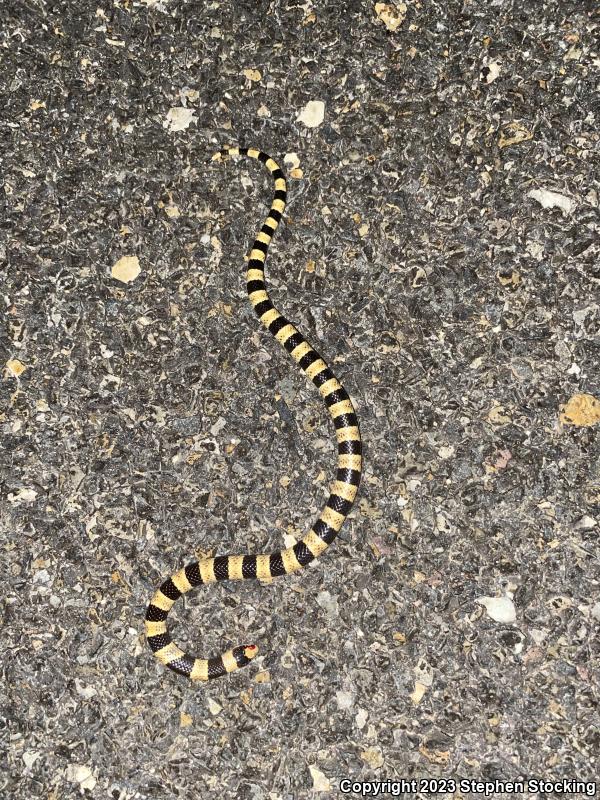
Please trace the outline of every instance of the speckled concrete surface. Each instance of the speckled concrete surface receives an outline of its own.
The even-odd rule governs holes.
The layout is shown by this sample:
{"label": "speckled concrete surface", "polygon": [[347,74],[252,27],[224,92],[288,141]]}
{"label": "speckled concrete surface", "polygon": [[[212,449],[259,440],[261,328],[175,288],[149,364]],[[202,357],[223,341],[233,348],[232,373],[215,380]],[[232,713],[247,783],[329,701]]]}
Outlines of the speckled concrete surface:
{"label": "speckled concrete surface", "polygon": [[[598,121],[594,95],[599,68],[597,5],[589,2],[414,2],[376,9],[374,3],[4,0],[0,10],[2,180],[0,357],[2,646],[0,793],[3,798],[240,798],[274,800],[341,794],[339,780],[444,778],[590,780],[598,773],[599,444],[592,398],[599,398]],[[192,686],[160,667],[143,643],[143,615],[150,595],[164,577],[199,554],[267,551],[306,531],[324,500],[335,462],[332,427],[317,394],[255,318],[244,294],[244,255],[272,196],[268,175],[256,162],[211,163],[211,152],[226,143],[261,146],[293,170],[287,217],[273,245],[268,272],[274,301],[333,365],[359,406],[367,466],[358,504],[336,545],[316,566],[266,587],[250,581],[196,592],[176,612],[175,635],[200,655],[253,636],[262,654],[249,668],[210,686]],[[589,394],[589,417],[561,419],[561,406]],[[138,258],[139,276],[127,283],[113,278],[113,267]],[[303,111],[310,100],[324,102],[324,120],[309,128]]]}

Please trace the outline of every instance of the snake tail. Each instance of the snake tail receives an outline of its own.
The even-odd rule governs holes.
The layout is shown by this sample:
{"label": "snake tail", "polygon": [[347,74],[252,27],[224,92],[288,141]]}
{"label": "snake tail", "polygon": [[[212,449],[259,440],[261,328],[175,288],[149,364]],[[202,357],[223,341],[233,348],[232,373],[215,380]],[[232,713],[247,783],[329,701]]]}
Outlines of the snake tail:
{"label": "snake tail", "polygon": [[362,467],[362,447],[356,411],[348,394],[325,361],[291,322],[275,308],[269,296],[265,280],[264,267],[269,245],[283,215],[286,202],[286,181],[282,170],[272,158],[258,149],[229,147],[215,154],[214,160],[228,156],[244,156],[261,161],[274,179],[275,192],[268,215],[254,241],[247,266],[247,288],[249,299],[260,321],[290,355],[318,390],[326,405],[335,427],[338,455],[336,477],[331,486],[329,498],[319,517],[307,534],[291,547],[268,554],[250,555],[225,555],[207,558],[189,564],[164,581],[152,598],[147,609],[145,627],[148,644],[159,661],[170,669],[195,681],[207,681],[234,671],[248,664],[258,654],[258,647],[254,644],[235,647],[216,657],[208,659],[195,657],[186,653],[171,639],[167,629],[167,617],[174,603],[184,594],[198,586],[226,580],[268,579],[296,572],[320,556],[335,539],[352,507],[358,490]]}

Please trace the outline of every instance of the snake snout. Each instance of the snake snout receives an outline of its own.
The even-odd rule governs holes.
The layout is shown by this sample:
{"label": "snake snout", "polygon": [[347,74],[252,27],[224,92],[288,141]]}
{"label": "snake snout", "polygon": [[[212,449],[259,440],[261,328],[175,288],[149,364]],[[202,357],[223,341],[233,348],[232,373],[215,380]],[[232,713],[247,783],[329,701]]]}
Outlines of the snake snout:
{"label": "snake snout", "polygon": [[243,649],[245,657],[249,660],[255,658],[258,653],[258,649],[257,645],[253,644],[251,645],[243,645]]}

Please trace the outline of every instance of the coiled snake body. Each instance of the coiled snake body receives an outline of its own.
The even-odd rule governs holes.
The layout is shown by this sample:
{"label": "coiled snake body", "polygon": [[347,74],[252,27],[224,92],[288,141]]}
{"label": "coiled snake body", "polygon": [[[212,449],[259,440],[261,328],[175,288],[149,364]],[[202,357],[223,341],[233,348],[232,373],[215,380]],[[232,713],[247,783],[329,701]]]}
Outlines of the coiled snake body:
{"label": "coiled snake body", "polygon": [[274,160],[260,150],[236,147],[223,149],[213,157],[242,155],[261,161],[269,170],[275,182],[275,192],[269,214],[255,240],[249,258],[247,273],[247,289],[250,301],[262,323],[284,348],[318,389],[327,406],[335,427],[338,446],[337,474],[324,509],[310,531],[294,546],[269,554],[216,556],[188,564],[165,581],[154,595],[147,609],[145,627],[149,646],[162,664],[194,681],[206,681],[233,671],[247,664],[258,654],[257,645],[241,645],[211,659],[196,658],[183,652],[170,637],[167,628],[167,616],[176,600],[194,587],[223,580],[267,579],[295,572],[321,555],[334,540],[353,504],[361,477],[362,451],[357,417],[350,397],[325,362],[300,333],[274,306],[268,294],[264,277],[264,264],[269,244],[284,212],[286,197],[286,182],[282,171]]}

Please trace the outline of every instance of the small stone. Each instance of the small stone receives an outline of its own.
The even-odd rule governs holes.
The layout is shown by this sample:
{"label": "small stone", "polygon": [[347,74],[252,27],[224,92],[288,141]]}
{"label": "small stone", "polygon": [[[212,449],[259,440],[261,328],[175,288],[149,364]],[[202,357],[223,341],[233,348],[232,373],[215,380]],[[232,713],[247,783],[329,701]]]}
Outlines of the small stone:
{"label": "small stone", "polygon": [[487,84],[491,83],[499,77],[501,70],[501,65],[499,61],[489,61],[484,67],[482,71],[482,76]]}
{"label": "small stone", "polygon": [[186,87],[181,93],[181,97],[185,97],[192,102],[196,102],[200,97],[200,93],[198,90],[189,88]]}
{"label": "small stone", "polygon": [[563,211],[563,215],[566,216],[572,212],[577,204],[570,198],[559,193],[542,188],[543,189],[533,189],[526,195],[535,200],[541,204],[544,209],[558,207]]}
{"label": "small stone", "polygon": [[297,121],[302,122],[306,127],[311,128],[317,127],[324,121],[325,105],[324,101],[309,101],[301,112],[297,115]]}
{"label": "small stone", "polygon": [[377,16],[385,25],[390,32],[395,32],[402,24],[406,18],[407,10],[407,6],[404,2],[396,5],[385,3],[375,3],[375,12]]}
{"label": "small stone", "polygon": [[39,752],[31,750],[27,750],[23,752],[22,757],[24,763],[27,768],[31,768],[35,762],[41,755]]}
{"label": "small stone", "polygon": [[66,768],[66,775],[67,779],[74,783],[79,783],[81,790],[93,790],[97,782],[90,768],[84,765],[72,764]]}
{"label": "small stone", "polygon": [[338,600],[336,596],[332,596],[328,591],[320,591],[316,598],[317,602],[322,609],[332,616],[339,616]]}
{"label": "small stone", "polygon": [[575,60],[579,60],[583,52],[582,49],[572,46],[567,52],[562,59],[565,61]]}
{"label": "small stone", "polygon": [[428,688],[426,685],[419,681],[415,681],[414,689],[410,696],[412,701],[413,705],[417,706],[421,701]]}
{"label": "small stone", "polygon": [[356,725],[359,729],[362,729],[366,723],[368,718],[368,712],[364,709],[360,708],[357,713],[355,717],[355,721]]}
{"label": "small stone", "polygon": [[300,160],[296,152],[292,152],[290,153],[286,153],[284,157],[284,163],[291,168],[298,168],[300,165]]}
{"label": "small stone", "polygon": [[76,678],[75,683],[76,690],[79,695],[85,699],[89,699],[93,697],[97,694],[97,690],[94,687],[85,685],[82,681]]}
{"label": "small stone", "polygon": [[309,766],[309,770],[313,781],[313,791],[318,792],[329,792],[332,788],[329,779],[317,768],[313,766]]}
{"label": "small stone", "polygon": [[564,611],[572,607],[573,605],[573,601],[571,597],[558,595],[550,599],[547,604],[550,608],[550,613],[553,615],[560,615]]}
{"label": "small stone", "polygon": [[432,667],[425,658],[421,657],[416,664],[413,669],[416,679],[427,687],[430,687],[433,683],[434,675],[434,671]]}
{"label": "small stone", "polygon": [[530,131],[518,122],[510,122],[505,127],[498,140],[498,146],[501,148],[507,147],[514,144],[519,144],[525,141],[531,140],[533,137],[533,131]]}
{"label": "small stone", "polygon": [[47,569],[38,569],[33,575],[33,582],[36,584],[41,584],[42,586],[47,583],[50,583],[50,574]]}
{"label": "small stone", "polygon": [[14,493],[8,493],[8,501],[14,505],[20,505],[27,503],[34,502],[37,496],[37,492],[33,489],[29,488],[23,488]]}
{"label": "small stone", "polygon": [[222,706],[211,698],[208,698],[208,706],[210,713],[214,716],[218,715],[222,710]]}
{"label": "small stone", "polygon": [[14,377],[18,377],[25,371],[26,367],[23,363],[16,359],[11,359],[6,362],[6,369],[8,375]]}
{"label": "small stone", "polygon": [[419,752],[432,763],[439,764],[445,764],[448,762],[450,755],[450,751],[434,750],[429,748],[425,745],[421,745],[419,748]]}
{"label": "small stone", "polygon": [[224,418],[220,416],[210,428],[210,432],[212,436],[217,436],[220,432],[227,424]]}
{"label": "small stone", "polygon": [[137,256],[124,256],[115,263],[111,272],[113,278],[124,283],[128,283],[136,279],[141,271]]}
{"label": "small stone", "polygon": [[563,407],[561,405],[560,422],[564,424],[577,426],[581,427],[586,426],[590,426],[600,422],[600,401],[592,395],[586,393],[573,395]]}
{"label": "small stone", "polygon": [[452,457],[455,453],[455,448],[452,446],[443,446],[438,449],[438,455],[443,459],[448,459]]}
{"label": "small stone", "polygon": [[174,107],[169,110],[164,126],[168,128],[169,132],[175,132],[187,129],[194,120],[195,110],[184,107]]}
{"label": "small stone", "polygon": [[494,620],[501,623],[509,624],[516,622],[516,610],[512,599],[506,596],[502,597],[485,597],[475,598],[477,602],[485,607],[488,615]]}
{"label": "small stone", "polygon": [[260,70],[256,69],[244,69],[243,72],[244,76],[251,82],[257,82],[261,80],[262,76]]}
{"label": "small stone", "polygon": [[343,710],[351,708],[354,703],[355,696],[352,693],[344,691],[336,691],[336,701],[339,709]]}
{"label": "small stone", "polygon": [[383,766],[384,761],[381,749],[378,747],[371,747],[361,752],[361,758],[373,769],[377,769]]}
{"label": "small stone", "polygon": [[180,712],[180,727],[185,728],[191,726],[193,720],[192,716],[185,712]]}
{"label": "small stone", "polygon": [[590,530],[597,526],[597,521],[593,518],[588,515],[584,515],[578,520],[577,520],[573,526],[574,530]]}

